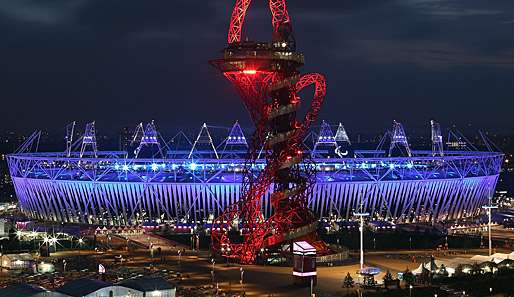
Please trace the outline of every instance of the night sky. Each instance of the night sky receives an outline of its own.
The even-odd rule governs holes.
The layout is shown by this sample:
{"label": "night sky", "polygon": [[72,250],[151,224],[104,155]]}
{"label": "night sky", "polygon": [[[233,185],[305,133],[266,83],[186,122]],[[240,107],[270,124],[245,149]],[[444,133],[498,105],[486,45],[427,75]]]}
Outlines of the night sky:
{"label": "night sky", "polygon": [[[237,119],[248,125],[248,116],[234,89],[208,64],[208,60],[219,57],[226,42],[227,27],[234,0],[154,0],[150,1],[114,0],[0,0],[0,130],[62,129],[69,121],[76,120],[82,125],[87,121],[96,120],[98,132],[114,132],[125,126],[135,126],[138,122],[155,119],[161,131],[200,126],[203,122],[213,125],[228,126]],[[428,119],[437,118],[445,129],[452,124],[462,127],[482,128],[507,133],[514,133],[514,0],[323,0],[289,0],[288,4],[299,49],[307,56],[304,72],[314,71],[326,74],[328,81],[328,95],[320,117],[334,123],[342,121],[350,132],[379,132],[389,128],[393,119],[401,120],[409,131],[428,131]],[[255,0],[249,12],[244,35],[255,40],[269,40],[271,35],[271,18],[264,0]]]}

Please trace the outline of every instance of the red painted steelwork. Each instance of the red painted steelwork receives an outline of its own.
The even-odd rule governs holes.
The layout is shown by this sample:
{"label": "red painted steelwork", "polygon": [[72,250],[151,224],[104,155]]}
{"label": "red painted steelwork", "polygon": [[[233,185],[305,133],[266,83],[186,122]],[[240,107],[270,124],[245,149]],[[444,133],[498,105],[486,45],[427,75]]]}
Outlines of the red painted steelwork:
{"label": "red painted steelwork", "polygon": [[[315,219],[308,207],[307,196],[312,189],[316,166],[303,153],[303,139],[311,124],[315,121],[326,94],[326,83],[323,74],[313,73],[300,76],[297,68],[303,65],[303,55],[295,52],[295,44],[285,0],[271,0],[269,3],[272,14],[273,30],[273,43],[241,42],[241,33],[246,13],[251,0],[237,0],[232,15],[228,37],[229,45],[225,51],[224,59],[211,61],[238,90],[256,126],[256,130],[245,167],[241,194],[239,200],[225,209],[221,215],[213,222],[211,233],[213,249],[226,257],[235,258],[241,263],[252,263],[262,248],[275,246],[295,238],[308,236],[316,230]],[[314,85],[314,95],[303,121],[296,120],[297,110],[302,100],[298,93],[310,85]],[[262,205],[265,195],[271,191],[270,200],[274,213],[266,220],[262,213]],[[256,177],[253,169],[257,159],[261,152],[266,159],[266,166]]]}
{"label": "red painted steelwork", "polygon": [[[247,10],[252,1],[250,0],[237,0],[232,13],[228,37],[228,43],[230,44],[240,42],[241,40],[242,31],[246,15]],[[280,25],[285,24],[290,22],[290,18],[286,6],[286,0],[269,0],[269,5],[272,15],[272,24],[275,32],[279,30]]]}

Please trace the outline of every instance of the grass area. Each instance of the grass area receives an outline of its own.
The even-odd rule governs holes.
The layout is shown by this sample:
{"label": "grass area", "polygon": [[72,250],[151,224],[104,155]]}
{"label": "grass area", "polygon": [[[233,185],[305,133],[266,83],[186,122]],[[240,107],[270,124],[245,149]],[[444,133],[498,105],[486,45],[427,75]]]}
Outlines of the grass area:
{"label": "grass area", "polygon": [[[474,249],[480,247],[480,238],[457,236],[444,236],[431,233],[394,231],[390,232],[374,232],[367,230],[364,235],[364,247],[368,250],[379,250],[422,249],[434,249],[439,245],[444,245],[447,239],[450,248],[455,249]],[[358,249],[360,244],[359,231],[345,231],[331,234],[321,234],[321,238],[328,243],[335,244],[339,241],[338,243],[351,249]],[[191,234],[177,234],[163,232],[162,236],[166,237],[180,243],[191,246]],[[200,242],[200,250],[209,249],[210,237],[201,231],[199,238]]]}
{"label": "grass area", "polygon": [[[367,230],[364,235],[364,245],[365,249],[371,250],[375,249],[380,250],[417,249],[433,249],[440,245],[446,244],[446,236],[423,232],[415,233],[398,231],[384,232],[374,232]],[[322,239],[326,242],[336,244],[338,239],[340,244],[351,249],[358,249],[360,244],[359,231],[355,230],[322,235]],[[480,247],[480,238],[457,236],[447,236],[449,248],[470,249]]]}
{"label": "grass area", "polygon": [[[409,296],[409,288],[397,289],[392,289],[388,290],[381,288],[376,290],[365,290],[362,295],[366,297],[402,297]],[[414,287],[412,290],[412,296],[419,297],[434,297],[436,293],[438,297],[445,297],[449,295],[446,292],[435,286],[433,287]],[[317,294],[317,297],[327,297],[331,296],[333,297],[337,296],[344,297],[360,297],[355,288],[354,288],[348,290],[336,293],[337,294],[325,294],[323,293]]]}
{"label": "grass area", "polygon": [[500,271],[495,274],[488,273],[475,275],[467,275],[460,277],[449,278],[438,281],[441,285],[446,285],[452,289],[456,290],[458,292],[464,292],[472,296],[490,296],[492,291],[493,294],[503,294],[507,296],[514,296],[514,272],[510,269],[505,271]]}

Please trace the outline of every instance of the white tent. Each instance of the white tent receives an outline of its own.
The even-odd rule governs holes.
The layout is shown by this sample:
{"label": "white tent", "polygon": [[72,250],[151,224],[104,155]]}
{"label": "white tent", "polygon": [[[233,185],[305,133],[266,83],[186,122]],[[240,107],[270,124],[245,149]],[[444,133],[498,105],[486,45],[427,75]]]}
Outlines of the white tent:
{"label": "white tent", "polygon": [[492,255],[493,261],[497,264],[506,259],[513,259],[514,261],[514,252],[513,252],[509,254],[503,253],[496,253]]}
{"label": "white tent", "polygon": [[471,260],[475,261],[475,262],[480,264],[481,263],[485,262],[492,261],[493,258],[489,256],[476,255],[472,257]]}

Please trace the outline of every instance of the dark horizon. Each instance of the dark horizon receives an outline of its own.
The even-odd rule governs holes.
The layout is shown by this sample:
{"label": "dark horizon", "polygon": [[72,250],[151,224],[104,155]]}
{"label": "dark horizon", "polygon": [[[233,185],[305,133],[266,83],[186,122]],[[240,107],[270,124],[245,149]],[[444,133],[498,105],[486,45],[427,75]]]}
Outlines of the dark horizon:
{"label": "dark horizon", "polygon": [[[87,122],[95,119],[99,133],[115,133],[125,126],[133,127],[140,122],[155,119],[161,131],[199,128],[203,122],[217,126],[230,126],[236,119],[250,129],[248,116],[236,92],[206,61],[221,56],[220,50],[226,45],[228,20],[234,1],[155,1],[150,5],[141,2],[84,0],[56,1],[48,5],[29,0],[6,0],[0,9],[0,31],[5,38],[1,45],[0,74],[1,87],[0,131],[13,130],[26,134],[33,130],[63,131],[66,124],[74,120],[80,122],[79,129]],[[449,0],[343,1],[321,3],[300,0],[288,3],[293,19],[299,50],[305,53],[307,58],[303,72],[325,72],[328,82],[328,95],[319,117],[335,124],[342,121],[349,133],[379,133],[390,128],[393,119],[403,122],[408,133],[429,133],[428,121],[435,117],[445,130],[454,124],[463,131],[475,131],[479,129],[506,134],[514,133],[512,122],[514,83],[514,3],[510,1],[471,0],[464,3]],[[271,32],[269,21],[270,17],[265,4],[255,2],[250,10],[244,36],[257,40],[269,40]]]}

